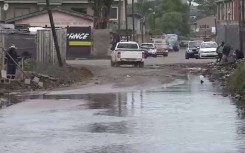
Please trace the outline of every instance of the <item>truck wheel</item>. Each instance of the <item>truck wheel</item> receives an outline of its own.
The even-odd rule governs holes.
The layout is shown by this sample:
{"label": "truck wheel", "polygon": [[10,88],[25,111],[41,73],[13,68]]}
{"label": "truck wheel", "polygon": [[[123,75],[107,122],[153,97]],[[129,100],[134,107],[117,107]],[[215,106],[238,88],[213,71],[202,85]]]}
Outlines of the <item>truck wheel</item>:
{"label": "truck wheel", "polygon": [[115,67],[115,63],[111,61],[111,67]]}
{"label": "truck wheel", "polygon": [[144,67],[144,62],[140,62],[142,63],[139,63],[139,67],[142,68]]}
{"label": "truck wheel", "polygon": [[120,67],[120,65],[117,61],[115,64],[116,67]]}

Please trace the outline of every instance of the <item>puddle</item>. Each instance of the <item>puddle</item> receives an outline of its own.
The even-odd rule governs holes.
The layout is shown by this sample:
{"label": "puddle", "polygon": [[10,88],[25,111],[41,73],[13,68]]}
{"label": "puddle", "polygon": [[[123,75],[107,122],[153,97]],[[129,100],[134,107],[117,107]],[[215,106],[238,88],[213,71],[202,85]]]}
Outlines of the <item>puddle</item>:
{"label": "puddle", "polygon": [[66,95],[64,90],[60,94],[36,95],[32,95],[28,97],[26,101],[0,111],[0,138],[0,148],[3,148],[3,153],[31,153],[35,152],[40,153],[47,152],[58,153],[62,152],[71,153],[81,152],[92,153],[117,153],[156,152],[179,153],[201,152],[202,153],[231,152],[245,152],[245,114],[229,98],[220,96],[222,91],[218,88],[215,88],[208,80],[204,80],[204,84],[200,84],[199,77],[189,76],[187,81],[179,80],[173,83],[155,88],[151,88],[140,91],[130,91],[106,93],[93,93],[87,94],[69,91]]}

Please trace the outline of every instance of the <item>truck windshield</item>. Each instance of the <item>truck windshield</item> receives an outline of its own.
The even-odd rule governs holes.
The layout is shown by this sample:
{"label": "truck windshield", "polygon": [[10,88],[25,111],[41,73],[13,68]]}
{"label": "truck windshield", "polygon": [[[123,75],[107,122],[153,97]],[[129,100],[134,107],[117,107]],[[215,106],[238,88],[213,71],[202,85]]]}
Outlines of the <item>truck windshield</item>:
{"label": "truck windshield", "polygon": [[201,48],[217,48],[218,47],[217,43],[202,43]]}
{"label": "truck windshield", "polygon": [[118,48],[132,49],[138,49],[138,45],[137,44],[127,43],[119,43],[117,47]]}
{"label": "truck windshield", "polygon": [[199,47],[201,43],[196,41],[192,41],[194,42],[189,42],[189,48],[194,48]]}
{"label": "truck windshield", "polygon": [[161,48],[165,48],[165,45],[163,44],[155,44],[156,48],[159,48],[157,49]]}

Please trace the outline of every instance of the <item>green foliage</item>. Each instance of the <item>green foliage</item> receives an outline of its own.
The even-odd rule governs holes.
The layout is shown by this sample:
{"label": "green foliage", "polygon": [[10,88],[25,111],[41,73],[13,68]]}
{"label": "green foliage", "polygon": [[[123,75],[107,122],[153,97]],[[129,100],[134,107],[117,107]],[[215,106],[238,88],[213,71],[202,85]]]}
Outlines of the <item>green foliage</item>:
{"label": "green foliage", "polygon": [[229,81],[229,85],[232,91],[232,92],[237,93],[243,96],[245,96],[245,74],[244,63],[242,63],[244,62],[240,63],[238,67],[235,71],[231,77]]}
{"label": "green foliage", "polygon": [[209,0],[205,1],[201,0],[195,0],[196,3],[200,4],[198,7],[198,8],[201,12],[202,10],[203,16],[207,16],[214,15],[216,10],[216,1],[218,0]]}
{"label": "green foliage", "polygon": [[[36,61],[32,59],[25,59],[23,63],[24,69],[24,71],[33,71],[35,69],[36,65]],[[22,63],[20,60],[19,64],[22,68]]]}
{"label": "green foliage", "polygon": [[190,29],[188,24],[189,12],[189,8],[187,4],[183,4],[180,0],[159,0],[151,1],[149,2],[145,0],[141,0],[139,4],[137,6],[140,11],[146,18],[146,23],[148,23],[148,26],[150,30],[150,33],[154,34],[169,33],[175,33],[181,35],[185,35],[185,36],[189,34],[189,29]]}

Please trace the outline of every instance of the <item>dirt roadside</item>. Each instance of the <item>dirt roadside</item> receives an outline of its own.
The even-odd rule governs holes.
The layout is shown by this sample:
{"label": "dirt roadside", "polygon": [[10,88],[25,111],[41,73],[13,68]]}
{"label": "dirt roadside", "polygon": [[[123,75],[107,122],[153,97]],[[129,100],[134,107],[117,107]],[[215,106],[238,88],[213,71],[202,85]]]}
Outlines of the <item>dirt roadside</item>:
{"label": "dirt roadside", "polygon": [[[166,58],[161,57],[155,58],[149,58],[145,60],[145,68],[136,68],[128,66],[121,67],[115,68],[110,66],[110,60],[87,60],[67,61],[68,66],[64,68],[54,67],[46,65],[47,66],[41,66],[36,69],[37,74],[40,78],[39,73],[44,74],[56,79],[45,78],[45,76],[41,75],[41,79],[44,83],[44,87],[42,91],[75,89],[80,88],[85,88],[92,87],[96,88],[96,87],[109,84],[113,86],[113,88],[120,88],[133,87],[136,89],[146,89],[150,87],[155,87],[167,83],[169,83],[177,79],[187,79],[187,72],[200,73],[205,70],[206,64],[214,60],[194,60],[196,59],[186,60],[184,58],[184,52],[180,52],[176,53],[172,53]],[[7,90],[7,93],[15,91],[19,91],[21,92],[26,91],[41,90],[35,86],[29,86],[23,85],[23,83],[16,82],[11,85],[0,86],[0,92],[2,88],[2,93]]]}
{"label": "dirt roadside", "polygon": [[16,92],[24,92],[35,91],[52,90],[56,88],[66,87],[71,86],[79,82],[81,84],[86,84],[93,76],[92,72],[91,71],[87,69],[82,67],[78,68],[75,68],[67,65],[61,68],[57,66],[40,66],[34,71],[29,72],[25,72],[25,74],[29,79],[33,79],[34,77],[38,77],[43,84],[43,87],[40,86],[32,81],[31,84],[26,84],[25,85],[24,80],[20,79],[21,77],[21,73],[17,71],[17,79],[11,81],[5,80],[5,82],[1,82],[0,85],[0,96],[2,96],[9,93]]}
{"label": "dirt roadside", "polygon": [[[118,67],[116,68],[108,66],[102,65],[104,64],[98,65],[82,65],[86,68],[92,71],[94,77],[92,78],[90,86],[97,85],[101,85],[112,84],[114,88],[122,88],[133,87],[136,89],[148,89],[146,88],[157,86],[175,81],[177,79],[187,79],[187,73],[194,73],[199,74],[206,70],[207,63],[198,63],[200,64],[192,63],[179,64],[161,64],[147,65],[143,68],[136,68],[128,66]],[[72,64],[75,68],[80,66]],[[75,88],[74,86],[71,88]],[[81,86],[77,86],[78,88]],[[108,62],[109,63],[109,59]]]}

